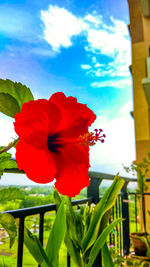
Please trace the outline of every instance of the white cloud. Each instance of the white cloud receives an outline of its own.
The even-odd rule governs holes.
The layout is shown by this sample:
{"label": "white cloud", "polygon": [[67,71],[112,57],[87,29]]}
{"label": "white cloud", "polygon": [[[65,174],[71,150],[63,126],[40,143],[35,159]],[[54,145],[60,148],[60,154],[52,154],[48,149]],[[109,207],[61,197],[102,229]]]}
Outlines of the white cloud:
{"label": "white cloud", "polygon": [[72,36],[74,36],[80,34],[86,27],[86,25],[82,19],[78,18],[64,8],[59,8],[58,6],[54,6],[50,5],[48,10],[43,11],[42,9],[41,14],[41,18],[44,24],[44,38],[52,47],[55,51],[59,51],[60,47],[70,47],[72,44],[71,40]]}
{"label": "white cloud", "polygon": [[104,23],[100,29],[89,28],[87,38],[89,44],[86,49],[89,51],[91,50],[92,53],[100,51],[99,52],[99,53],[110,57],[113,62],[113,63],[109,68],[113,69],[113,76],[129,76],[129,72],[128,67],[131,63],[130,41],[128,37],[128,33],[126,24],[122,21],[116,20],[112,18],[111,19],[111,20],[113,24],[112,26],[107,26]]}
{"label": "white cloud", "polygon": [[[116,19],[112,17],[108,18],[110,21],[109,25],[103,22],[103,16],[96,13],[96,11],[86,16],[78,17],[73,14],[64,8],[60,8],[57,6],[50,5],[48,10],[41,10],[41,19],[44,25],[44,38],[51,46],[54,52],[60,52],[61,47],[67,48],[74,44],[71,37],[83,34],[86,39],[87,43],[85,46],[85,49],[89,55],[93,55],[89,64],[81,64],[81,68],[85,70],[87,74],[97,77],[129,77],[130,73],[128,67],[131,62],[130,41],[129,39],[127,26],[125,22]],[[104,62],[99,62],[99,58],[102,54],[108,57],[107,64],[100,64]]]}
{"label": "white cloud", "polygon": [[127,86],[131,86],[131,80],[129,79],[122,79],[118,80],[109,80],[102,82],[95,82],[91,83],[91,86],[97,88],[113,87],[118,88],[125,88]]}
{"label": "white cloud", "polygon": [[122,165],[129,166],[134,159],[135,161],[135,149],[134,126],[134,122],[129,113],[132,109],[132,104],[133,103],[129,102],[119,110],[118,110],[116,118],[109,119],[109,116],[99,115],[96,120],[96,122],[92,125],[92,129],[98,128],[102,128],[106,136],[104,144],[98,143],[90,149],[90,157],[91,169],[108,173],[113,172],[115,175],[119,171],[121,175],[126,175]]}
{"label": "white cloud", "polygon": [[97,60],[95,56],[92,57],[92,62],[95,63],[97,62]]}
{"label": "white cloud", "polygon": [[91,66],[87,64],[81,64],[81,69],[86,70],[92,69],[91,68]]}
{"label": "white cloud", "polygon": [[96,69],[97,67],[101,67],[106,66],[104,64],[96,63],[95,65]]}
{"label": "white cloud", "polygon": [[97,28],[101,23],[102,25],[102,16],[100,15],[93,15],[89,14],[83,19],[89,22],[94,23]]}
{"label": "white cloud", "polygon": [[104,24],[98,29],[90,28],[88,30],[88,34],[87,38],[89,43],[89,48],[94,49],[101,52],[101,53],[114,58],[115,57],[121,57],[119,58],[123,60],[126,58],[124,58],[126,54],[129,54],[129,55],[126,59],[128,62],[130,59],[130,55],[129,50],[130,52],[130,42],[127,33],[127,25],[122,21],[116,20],[112,18],[111,19],[113,24],[112,26],[108,26]]}

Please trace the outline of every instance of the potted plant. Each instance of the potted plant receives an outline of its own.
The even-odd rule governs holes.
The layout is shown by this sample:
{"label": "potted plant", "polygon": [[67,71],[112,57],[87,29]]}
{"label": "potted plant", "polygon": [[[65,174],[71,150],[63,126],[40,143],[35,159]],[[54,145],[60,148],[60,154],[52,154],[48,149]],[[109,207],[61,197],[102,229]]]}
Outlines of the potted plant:
{"label": "potted plant", "polygon": [[149,168],[150,164],[150,153],[147,153],[147,157],[143,158],[142,162],[134,164],[131,165],[131,168],[126,168],[127,171],[136,171],[137,175],[138,190],[139,202],[141,210],[141,218],[143,229],[143,231],[142,232],[138,232],[132,233],[130,235],[134,249],[135,253],[135,255],[139,256],[143,256],[150,257],[150,236],[147,232],[146,227],[145,206],[145,199],[144,195],[146,188],[147,190],[146,181],[148,173],[150,170]]}

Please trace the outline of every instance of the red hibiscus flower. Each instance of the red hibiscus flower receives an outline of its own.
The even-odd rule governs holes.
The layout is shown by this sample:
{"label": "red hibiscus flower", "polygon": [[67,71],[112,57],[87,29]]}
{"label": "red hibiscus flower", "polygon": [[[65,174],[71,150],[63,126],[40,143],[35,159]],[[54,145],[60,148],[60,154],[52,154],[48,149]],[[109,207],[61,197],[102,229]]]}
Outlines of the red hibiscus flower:
{"label": "red hibiscus flower", "polygon": [[95,135],[88,133],[88,127],[93,123],[96,118],[95,114],[85,105],[77,102],[76,98],[72,97],[67,97],[61,92],[52,95],[49,100],[41,99],[24,103],[20,113],[15,115],[15,120],[14,124],[16,133],[18,134],[20,138],[16,148],[16,159],[18,168],[24,170],[28,178],[38,183],[46,183],[51,182],[54,178],[56,179],[55,186],[60,193],[72,197],[78,194],[80,190],[89,185],[88,169],[89,167],[89,143],[94,141]]}

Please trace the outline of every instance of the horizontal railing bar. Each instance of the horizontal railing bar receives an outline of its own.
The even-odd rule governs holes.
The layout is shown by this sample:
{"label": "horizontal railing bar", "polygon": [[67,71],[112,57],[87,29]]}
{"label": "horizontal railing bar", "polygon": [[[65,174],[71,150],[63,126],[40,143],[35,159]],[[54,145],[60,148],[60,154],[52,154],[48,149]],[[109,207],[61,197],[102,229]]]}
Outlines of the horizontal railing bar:
{"label": "horizontal railing bar", "polygon": [[[109,174],[98,172],[90,171],[89,173],[89,177],[92,178],[96,178],[106,180],[114,180],[115,175]],[[119,175],[120,178],[122,178],[127,182],[137,182],[137,179],[132,177],[127,177],[121,176]]]}
{"label": "horizontal railing bar", "polygon": [[44,213],[50,211],[56,210],[56,205],[54,204],[50,204],[46,205],[40,206],[25,208],[23,209],[13,210],[2,212],[3,213],[8,213],[12,215],[13,215],[14,218],[24,217],[37,214]]}
{"label": "horizontal railing bar", "polygon": [[20,170],[16,168],[8,169],[6,168],[4,171],[4,173],[8,173],[17,174],[24,174],[26,173],[22,170]]}
{"label": "horizontal railing bar", "polygon": [[[89,173],[89,177],[92,178],[96,178],[106,180],[113,180],[115,176],[115,175],[103,173],[91,171]],[[24,174],[26,173],[22,170],[19,170],[16,168],[12,169],[5,169],[4,173],[5,171],[5,173],[20,174]],[[130,182],[137,182],[137,179],[132,177],[127,177],[129,178],[122,176],[118,176],[124,179],[125,181]],[[148,180],[150,180],[149,178]]]}
{"label": "horizontal railing bar", "polygon": [[[47,204],[49,205],[45,205],[32,207],[21,209],[7,211],[1,212],[0,213],[7,213],[11,214],[14,218],[19,218],[28,216],[37,214],[41,214],[46,212],[56,210],[56,205],[54,204]],[[87,203],[91,198],[87,198],[83,199],[73,200],[72,203],[73,206]]]}
{"label": "horizontal railing bar", "polygon": [[[103,173],[99,172],[89,171],[89,177],[92,178],[97,178],[105,180],[113,180],[115,176],[115,173],[114,175],[110,174]],[[22,170],[17,169],[19,168],[8,169],[6,168],[4,172],[9,173],[15,173],[24,174],[26,173]],[[137,182],[137,178],[130,177],[126,177],[122,176],[119,175],[119,177],[123,178],[126,182]],[[150,182],[150,178],[147,178],[147,182]],[[12,158],[13,161],[16,161],[15,158]]]}

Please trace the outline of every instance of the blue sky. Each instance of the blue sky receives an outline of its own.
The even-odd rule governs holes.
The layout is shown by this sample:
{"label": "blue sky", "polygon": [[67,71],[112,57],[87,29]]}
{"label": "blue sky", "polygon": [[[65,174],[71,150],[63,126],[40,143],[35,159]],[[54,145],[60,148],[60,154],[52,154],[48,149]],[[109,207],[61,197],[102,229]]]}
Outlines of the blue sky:
{"label": "blue sky", "polygon": [[[96,0],[92,1],[88,0],[79,1],[71,0],[60,1],[60,0],[4,1],[0,0],[0,75],[3,79],[8,78],[20,82],[30,87],[36,98],[49,98],[51,94],[58,91],[63,91],[67,96],[71,95],[77,97],[78,101],[86,104],[96,113],[97,117],[94,127],[103,128],[107,136],[105,143],[98,145],[91,150],[91,169],[97,171],[113,173],[122,172],[122,163],[131,162],[135,158],[134,132],[133,121],[128,112],[133,111],[132,102],[132,89],[130,73],[128,67],[131,63],[130,40],[127,25],[129,24],[127,0],[118,1],[108,0]],[[14,135],[12,123],[7,117],[1,115],[0,120],[0,124],[4,131],[0,135],[3,145]]]}

